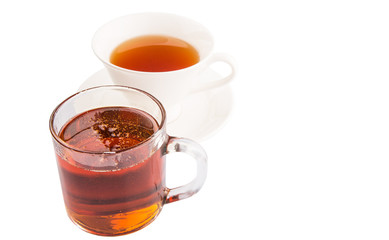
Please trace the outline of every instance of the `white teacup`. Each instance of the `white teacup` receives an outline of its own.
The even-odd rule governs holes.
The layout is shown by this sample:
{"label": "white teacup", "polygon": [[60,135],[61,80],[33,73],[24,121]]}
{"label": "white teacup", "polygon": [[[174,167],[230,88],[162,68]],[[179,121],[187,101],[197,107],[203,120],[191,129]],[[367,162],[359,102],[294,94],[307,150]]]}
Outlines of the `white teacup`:
{"label": "white teacup", "polygon": [[[172,14],[164,13],[138,13],[120,17],[107,23],[98,29],[93,38],[92,43],[93,50],[98,58],[103,62],[115,84],[133,87],[141,89],[150,93],[160,100],[167,109],[170,121],[177,112],[180,101],[189,94],[214,88],[219,87],[229,82],[235,76],[235,70],[232,58],[225,54],[212,52],[214,43],[213,38],[208,30],[202,25],[188,18]],[[119,45],[126,40],[143,35],[164,35],[178,38],[185,41],[194,47],[198,51],[200,58],[199,62],[187,68],[172,71],[162,72],[147,72],[131,70],[116,66],[110,62],[110,58],[112,51]],[[231,70],[228,75],[212,81],[205,82],[198,78],[203,73],[215,62],[222,62],[226,63],[230,66]]]}

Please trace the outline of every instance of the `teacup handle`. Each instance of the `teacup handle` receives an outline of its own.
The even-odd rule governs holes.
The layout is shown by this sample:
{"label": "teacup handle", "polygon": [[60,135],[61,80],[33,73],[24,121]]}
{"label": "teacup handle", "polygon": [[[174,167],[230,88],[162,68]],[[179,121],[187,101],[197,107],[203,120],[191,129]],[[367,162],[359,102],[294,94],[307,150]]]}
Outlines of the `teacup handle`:
{"label": "teacup handle", "polygon": [[230,56],[226,54],[222,53],[214,53],[210,58],[208,61],[207,65],[208,68],[213,64],[217,62],[223,62],[229,65],[231,69],[231,72],[226,76],[221,78],[221,79],[205,82],[199,85],[199,86],[192,90],[192,93],[200,92],[206,90],[208,90],[214,88],[219,87],[228,83],[233,79],[236,73],[235,65],[234,63],[234,59]]}
{"label": "teacup handle", "polygon": [[192,181],[185,185],[178,187],[170,189],[168,187],[168,193],[166,199],[166,203],[170,203],[187,198],[193,195],[199,191],[204,183],[206,178],[207,172],[207,156],[205,152],[201,146],[195,142],[191,140],[183,138],[169,137],[169,140],[167,144],[167,148],[166,152],[167,154],[171,153],[178,152],[186,153],[190,155],[196,160],[197,166],[197,175]]}

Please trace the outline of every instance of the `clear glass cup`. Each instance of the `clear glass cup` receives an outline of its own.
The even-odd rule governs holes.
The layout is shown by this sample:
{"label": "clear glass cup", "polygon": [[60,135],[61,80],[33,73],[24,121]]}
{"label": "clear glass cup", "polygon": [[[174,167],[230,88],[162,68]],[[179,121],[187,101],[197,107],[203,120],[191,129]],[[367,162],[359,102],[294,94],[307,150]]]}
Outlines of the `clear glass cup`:
{"label": "clear glass cup", "polygon": [[[127,234],[138,230],[148,225],[158,216],[164,204],[187,198],[199,191],[205,181],[207,170],[207,155],[200,145],[188,139],[168,136],[166,132],[166,115],[165,110],[161,103],[151,95],[138,89],[122,86],[101,86],[84,90],[73,95],[57,106],[50,117],[50,126],[61,182],[64,200],[68,215],[73,222],[84,230],[93,234],[110,236]],[[61,136],[62,129],[77,116],[94,110],[107,107],[121,109],[125,108],[146,113],[154,119],[157,124],[155,132],[145,140],[128,148],[99,151],[86,150],[72,145]],[[197,162],[197,175],[192,181],[185,185],[174,188],[167,188],[165,182],[165,155],[176,152],[188,153]],[[83,129],[78,137],[82,140]],[[98,127],[92,131],[99,131]]]}

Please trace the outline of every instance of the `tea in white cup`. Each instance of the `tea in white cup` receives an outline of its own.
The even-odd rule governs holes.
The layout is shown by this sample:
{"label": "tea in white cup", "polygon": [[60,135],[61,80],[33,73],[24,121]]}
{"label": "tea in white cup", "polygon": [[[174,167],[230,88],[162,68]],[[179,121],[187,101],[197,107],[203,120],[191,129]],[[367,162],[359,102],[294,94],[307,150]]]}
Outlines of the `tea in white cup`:
{"label": "tea in white cup", "polygon": [[[189,94],[222,86],[231,81],[235,74],[233,59],[225,53],[213,53],[214,40],[209,31],[202,25],[188,18],[168,13],[139,13],[120,17],[102,26],[95,34],[92,41],[92,47],[97,57],[103,62],[115,84],[138,88],[149,92],[161,101],[167,109],[169,119],[174,119],[173,115],[177,115],[180,103]],[[122,65],[114,61],[115,55],[119,55],[129,51],[141,51],[145,55],[146,48],[153,49],[154,55],[143,61],[156,61],[157,63],[145,67],[146,63],[140,63],[141,67],[128,66]],[[206,82],[200,80],[202,74],[217,62],[225,62],[231,69],[230,73],[226,76]],[[193,55],[199,59],[189,64],[173,68],[175,59],[167,58],[173,51],[182,50],[194,49]],[[159,68],[165,62],[168,67],[163,69]],[[129,54],[128,56],[136,58],[136,54]],[[156,54],[158,48],[162,53]]]}

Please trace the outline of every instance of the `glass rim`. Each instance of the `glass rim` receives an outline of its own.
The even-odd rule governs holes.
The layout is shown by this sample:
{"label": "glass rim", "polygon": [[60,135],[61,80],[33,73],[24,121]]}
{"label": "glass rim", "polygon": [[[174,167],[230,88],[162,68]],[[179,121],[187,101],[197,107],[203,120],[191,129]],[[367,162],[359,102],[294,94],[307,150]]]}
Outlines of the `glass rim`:
{"label": "glass rim", "polygon": [[[137,88],[120,85],[104,85],[102,86],[96,86],[81,90],[75,93],[68,97],[55,107],[53,111],[50,116],[49,123],[50,132],[54,140],[65,148],[81,153],[90,154],[107,154],[112,155],[132,150],[138,147],[148,143],[152,141],[159,136],[162,129],[164,129],[165,124],[166,120],[166,112],[161,102],[151,94],[147,92]],[[117,88],[131,90],[138,92],[152,99],[158,106],[161,113],[161,122],[158,127],[157,131],[156,131],[149,137],[145,140],[139,143],[128,148],[123,149],[115,151],[92,151],[84,150],[77,148],[73,147],[60,138],[54,129],[54,120],[56,115],[61,107],[67,102],[71,99],[85,92],[97,89],[104,88],[106,89],[111,88]]]}

